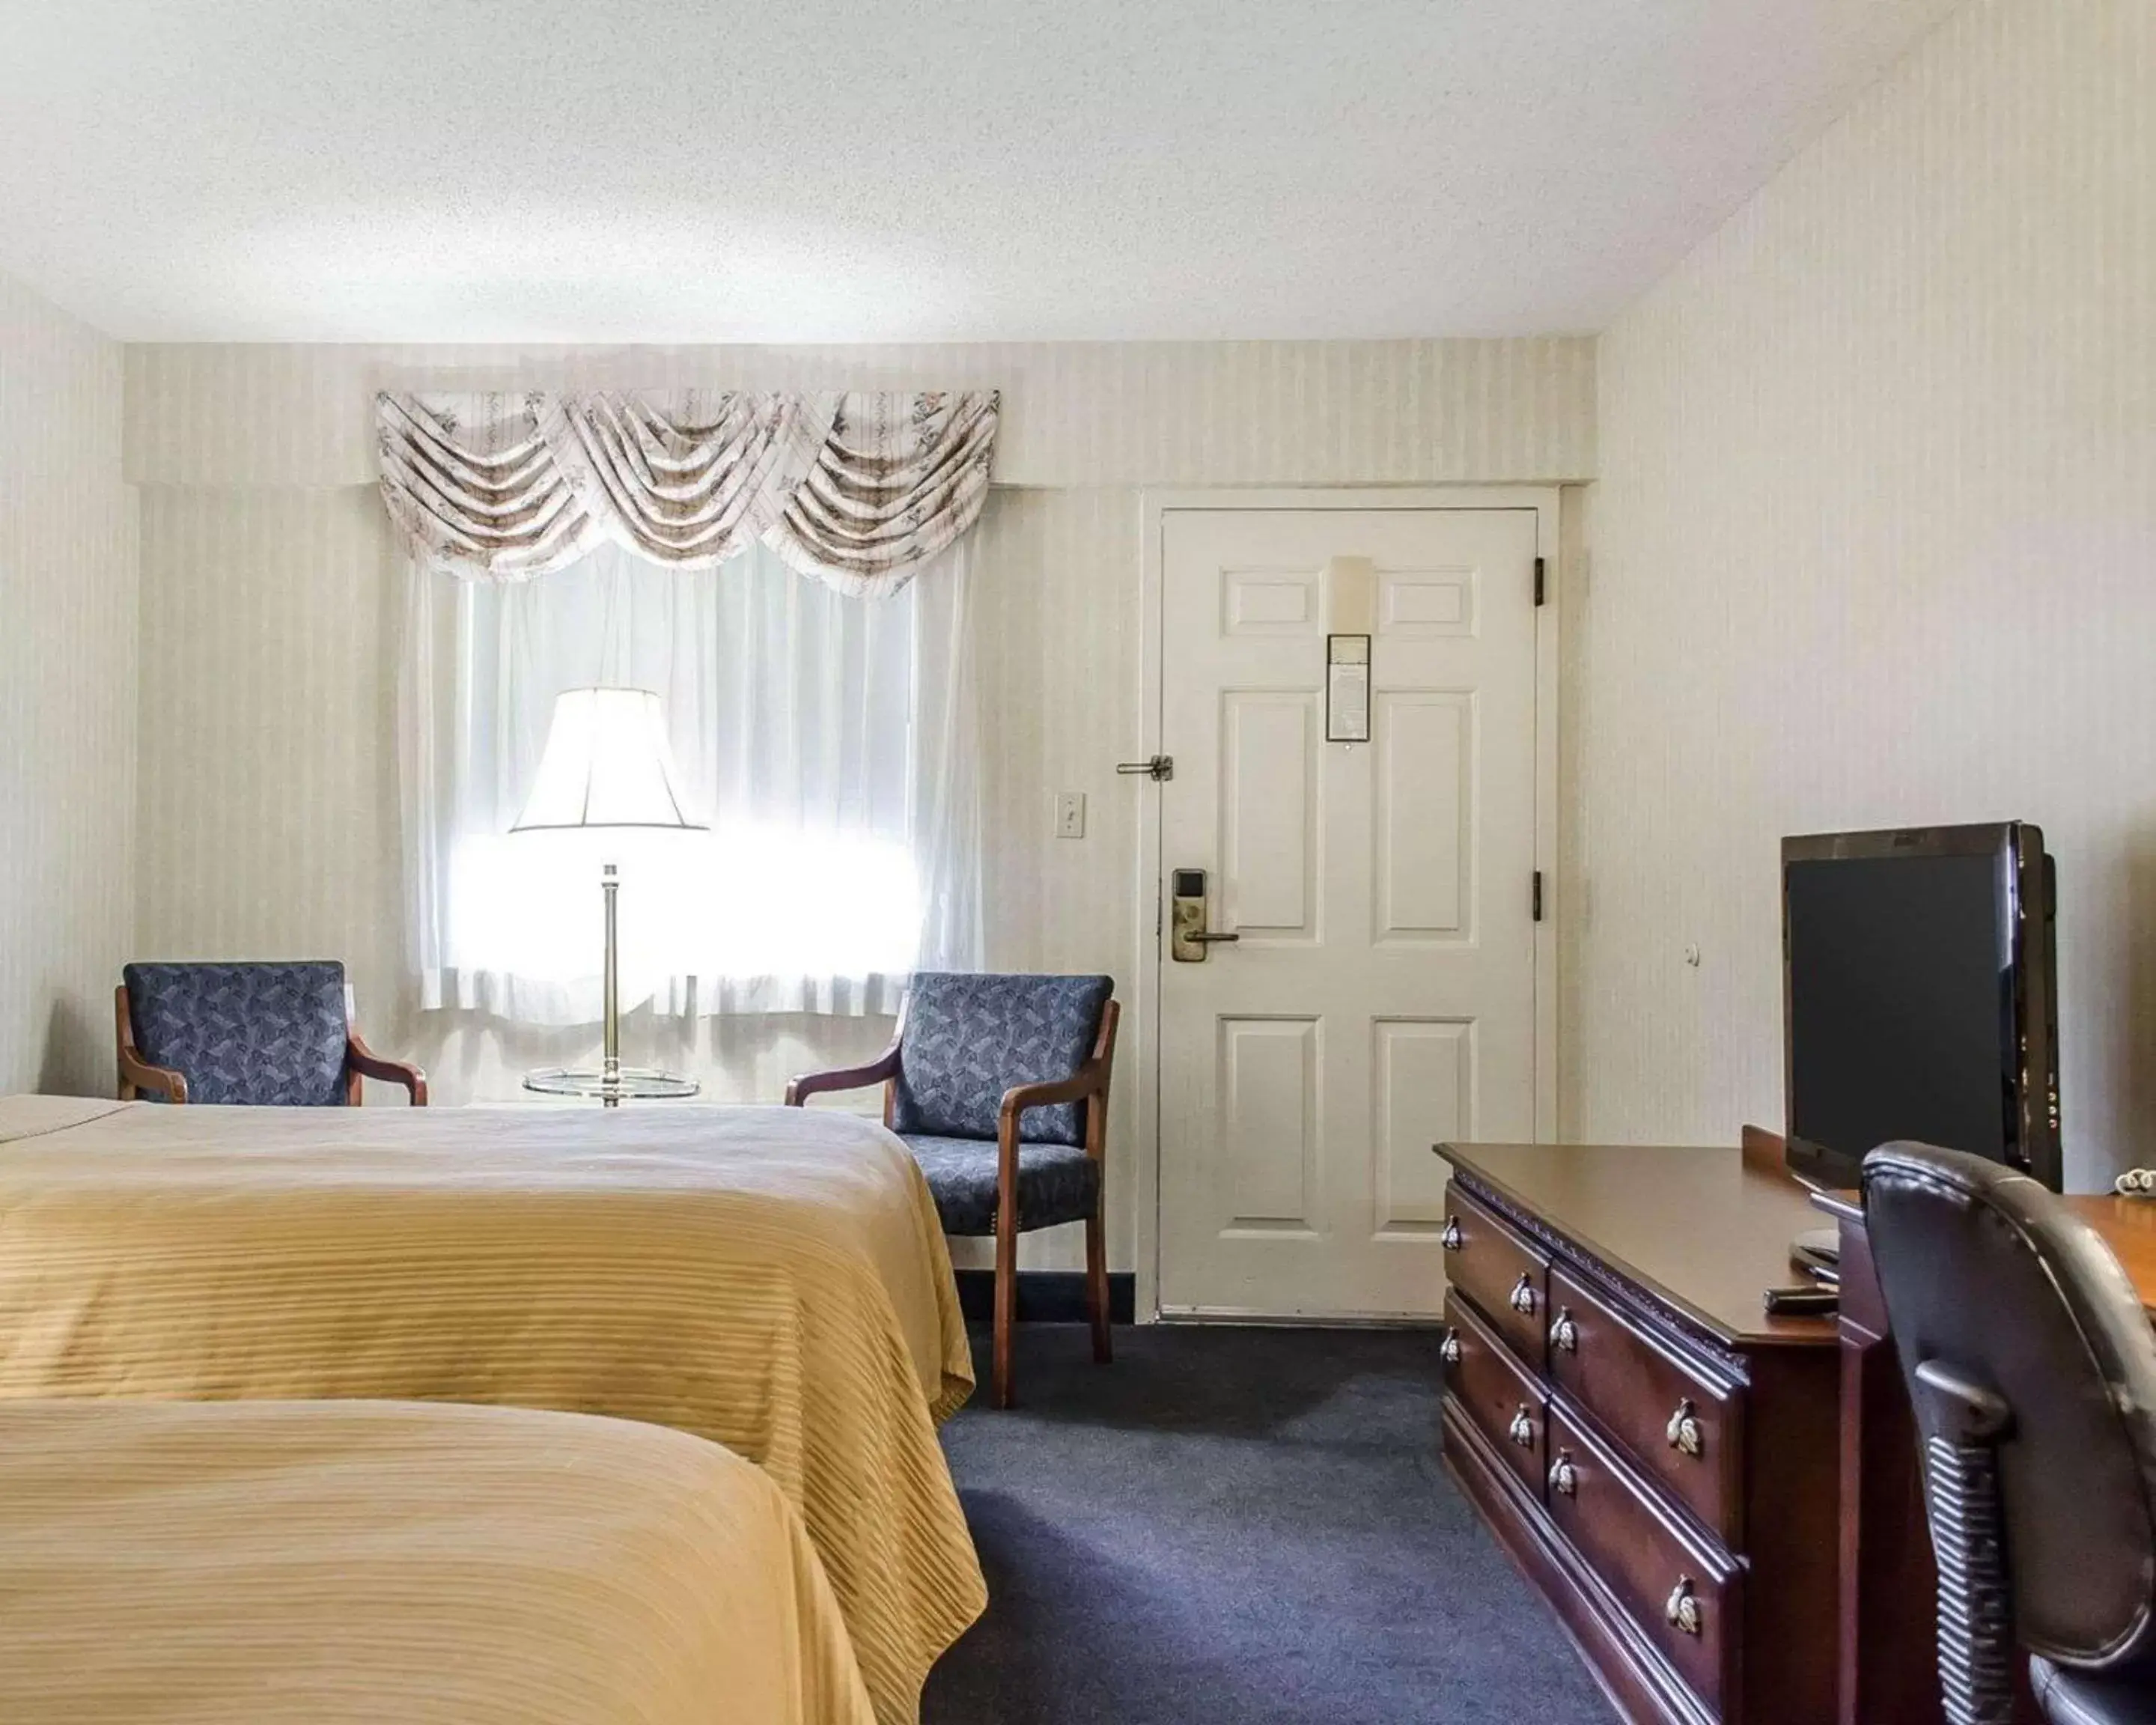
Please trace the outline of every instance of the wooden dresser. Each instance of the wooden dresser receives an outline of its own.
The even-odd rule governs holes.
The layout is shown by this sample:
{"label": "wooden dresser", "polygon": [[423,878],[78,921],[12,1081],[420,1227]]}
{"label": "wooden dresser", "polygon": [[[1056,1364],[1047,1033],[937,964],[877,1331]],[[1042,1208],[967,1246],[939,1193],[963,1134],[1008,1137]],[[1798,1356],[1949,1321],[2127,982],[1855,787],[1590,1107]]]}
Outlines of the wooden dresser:
{"label": "wooden dresser", "polygon": [[1835,1715],[1839,1478],[1837,1331],[1833,1318],[1769,1318],[1761,1302],[1766,1287],[1794,1284],[1789,1241],[1824,1219],[1784,1171],[1734,1150],[1622,1147],[1440,1145],[1452,1168],[1444,1238],[1449,1279],[1442,1435],[1446,1463],[1494,1531],[1553,1604],[1620,1712],[1630,1720],[1820,1725]]}

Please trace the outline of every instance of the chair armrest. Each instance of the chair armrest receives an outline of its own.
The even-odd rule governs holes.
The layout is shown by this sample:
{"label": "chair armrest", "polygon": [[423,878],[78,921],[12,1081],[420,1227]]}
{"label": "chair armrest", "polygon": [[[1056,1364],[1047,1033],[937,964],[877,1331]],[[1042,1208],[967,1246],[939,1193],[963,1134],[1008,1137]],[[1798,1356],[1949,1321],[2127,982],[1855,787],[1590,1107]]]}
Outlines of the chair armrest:
{"label": "chair armrest", "polygon": [[[998,1139],[1004,1147],[1003,1163],[1015,1173],[1018,1129],[1024,1111],[1029,1108],[1097,1097],[1105,1102],[1111,1083],[1114,1050],[1120,1017],[1120,1004],[1111,998],[1106,1004],[1091,1054],[1070,1079],[1013,1086],[1002,1097],[998,1121]],[[1089,1132],[1089,1152],[1099,1154],[1097,1136]]]}
{"label": "chair armrest", "polygon": [[870,1062],[856,1067],[832,1070],[797,1076],[788,1084],[784,1099],[785,1106],[803,1106],[808,1096],[819,1093],[857,1089],[886,1081],[896,1075],[899,1063],[899,1045],[896,1040]]}
{"label": "chair armrest", "polygon": [[346,1061],[347,1071],[403,1086],[408,1091],[411,1106],[428,1106],[428,1086],[424,1072],[415,1065],[387,1060],[372,1053],[356,1029],[349,1029],[347,1040]]}
{"label": "chair armrest", "polygon": [[118,1091],[121,1100],[132,1100],[143,1091],[151,1092],[170,1103],[185,1103],[188,1099],[186,1076],[177,1070],[153,1065],[145,1060],[132,1040],[131,1011],[125,983],[114,989]]}
{"label": "chair armrest", "polygon": [[131,1045],[122,1045],[118,1050],[118,1076],[123,1095],[149,1093],[169,1103],[183,1104],[188,1101],[187,1079],[179,1070],[148,1065]]}
{"label": "chair armrest", "polygon": [[1106,1094],[1110,1072],[1106,1061],[1091,1059],[1069,1079],[1013,1086],[1004,1094],[999,1110],[999,1136],[1005,1127],[1015,1128],[1025,1110],[1081,1100]]}
{"label": "chair armrest", "polygon": [[1071,1078],[1014,1086],[1005,1091],[999,1107],[998,1139],[998,1215],[1015,1214],[1020,1135],[1023,1112],[1030,1108],[1106,1096],[1111,1070],[1108,1059],[1090,1058]]}
{"label": "chair armrest", "polygon": [[1075,1074],[1069,1079],[1013,1086],[1004,1093],[999,1109],[998,1139],[998,1219],[1012,1217],[1011,1227],[1015,1228],[1019,1134],[1024,1112],[1029,1108],[1088,1100],[1086,1151],[1097,1163],[1103,1153],[1102,1118],[1111,1077],[1114,1048],[1120,1014],[1119,1004],[1111,998],[1105,1007],[1092,1053]]}

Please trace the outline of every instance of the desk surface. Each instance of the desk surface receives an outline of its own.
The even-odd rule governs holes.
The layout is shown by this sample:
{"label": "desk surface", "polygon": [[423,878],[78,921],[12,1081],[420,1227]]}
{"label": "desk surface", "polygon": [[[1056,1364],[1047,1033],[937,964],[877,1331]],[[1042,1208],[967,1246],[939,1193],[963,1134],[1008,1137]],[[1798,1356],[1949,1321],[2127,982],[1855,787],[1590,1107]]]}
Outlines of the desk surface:
{"label": "desk surface", "polygon": [[[1763,1311],[1767,1288],[1799,1285],[1804,1278],[1790,1263],[1789,1244],[1797,1235],[1821,1226],[1808,1190],[1780,1168],[1766,1167],[1733,1147],[1611,1146],[1440,1144],[1436,1151],[1471,1178],[1534,1217],[1577,1249],[1684,1312],[1720,1340],[1732,1346],[1831,1346],[1837,1337],[1834,1318],[1774,1318]],[[2156,1270],[2156,1233],[2151,1233],[2150,1263]]]}
{"label": "desk surface", "polygon": [[[2112,1194],[2066,1196],[2061,1200],[2068,1210],[2088,1224],[2119,1260],[2145,1308],[2156,1317],[2156,1199],[2129,1199]],[[1817,1193],[1813,1199],[1818,1208],[1838,1217],[1861,1219],[1860,1195],[1852,1189]]]}

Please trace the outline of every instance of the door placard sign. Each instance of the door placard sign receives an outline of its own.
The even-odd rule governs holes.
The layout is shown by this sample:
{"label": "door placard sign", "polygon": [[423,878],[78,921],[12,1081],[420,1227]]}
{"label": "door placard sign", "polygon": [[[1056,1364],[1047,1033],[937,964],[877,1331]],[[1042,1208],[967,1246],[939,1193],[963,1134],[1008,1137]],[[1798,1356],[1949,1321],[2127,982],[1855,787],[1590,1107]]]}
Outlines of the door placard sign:
{"label": "door placard sign", "polygon": [[1327,636],[1327,665],[1326,741],[1358,743],[1370,742],[1370,676],[1371,636],[1367,634],[1332,634]]}

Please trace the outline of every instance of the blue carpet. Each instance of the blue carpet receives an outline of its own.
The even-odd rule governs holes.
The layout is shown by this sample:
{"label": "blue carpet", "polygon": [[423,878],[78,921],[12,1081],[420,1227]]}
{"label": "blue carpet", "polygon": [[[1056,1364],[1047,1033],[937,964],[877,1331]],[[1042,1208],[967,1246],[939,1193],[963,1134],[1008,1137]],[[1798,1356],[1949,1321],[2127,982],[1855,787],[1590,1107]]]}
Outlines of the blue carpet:
{"label": "blue carpet", "polygon": [[[1614,1717],[1548,1609],[1510,1563],[1440,1468],[1435,1337],[1427,1332],[1170,1327],[1117,1329],[1116,1363],[1094,1367],[1081,1327],[1028,1324],[1019,1333],[1019,1409],[967,1409],[946,1427],[945,1444],[988,1581],[988,1611],[931,1674],[923,1725],[1608,1725]],[[986,1368],[987,1336],[975,1336],[976,1358]]]}

